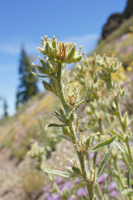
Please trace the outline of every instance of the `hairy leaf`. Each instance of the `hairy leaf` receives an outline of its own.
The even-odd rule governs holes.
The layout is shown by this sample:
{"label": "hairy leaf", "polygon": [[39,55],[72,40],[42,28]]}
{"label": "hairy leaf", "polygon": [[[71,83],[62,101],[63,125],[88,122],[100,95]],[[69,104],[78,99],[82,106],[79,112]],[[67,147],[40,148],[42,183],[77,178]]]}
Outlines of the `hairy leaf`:
{"label": "hairy leaf", "polygon": [[113,148],[114,147],[111,147],[108,152],[103,159],[98,169],[97,174],[97,180],[101,174],[103,170],[110,155]]}
{"label": "hairy leaf", "polygon": [[129,188],[125,189],[124,189],[122,193],[123,194],[127,195],[131,195],[132,194],[133,196],[133,189]]}
{"label": "hairy leaf", "polygon": [[103,147],[103,146],[111,144],[114,140],[115,140],[116,136],[114,136],[108,140],[102,141],[104,142],[99,143],[90,150],[94,151],[97,150]]}
{"label": "hairy leaf", "polygon": [[76,104],[76,108],[77,107],[83,103],[84,103],[87,97],[90,90],[90,87],[89,87],[86,92],[85,96],[81,101]]}
{"label": "hairy leaf", "polygon": [[67,178],[74,177],[74,175],[70,174],[70,173],[57,170],[50,169],[46,169],[46,170],[43,171],[47,173],[48,173],[59,176],[66,177]]}
{"label": "hairy leaf", "polygon": [[125,141],[125,139],[120,135],[112,130],[110,130],[112,134],[116,136],[123,141]]}
{"label": "hairy leaf", "polygon": [[125,153],[125,151],[123,147],[120,143],[116,142],[113,143],[124,153]]}
{"label": "hairy leaf", "polygon": [[43,76],[39,75],[38,75],[32,71],[31,73],[36,76],[42,78],[48,78],[48,76],[42,75]]}
{"label": "hairy leaf", "polygon": [[132,116],[128,122],[127,126],[129,126],[133,120],[133,114]]}
{"label": "hairy leaf", "polygon": [[52,123],[47,125],[46,125],[45,129],[46,131],[48,127],[63,127],[68,125],[64,124],[58,124]]}

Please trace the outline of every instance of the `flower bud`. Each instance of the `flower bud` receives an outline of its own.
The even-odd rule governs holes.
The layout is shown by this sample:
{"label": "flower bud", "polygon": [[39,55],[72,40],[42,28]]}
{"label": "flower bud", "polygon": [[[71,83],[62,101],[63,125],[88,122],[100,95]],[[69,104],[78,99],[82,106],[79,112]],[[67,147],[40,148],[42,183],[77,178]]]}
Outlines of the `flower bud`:
{"label": "flower bud", "polygon": [[90,108],[91,106],[92,110],[96,110],[98,106],[96,100],[93,100],[95,101],[90,103]]}
{"label": "flower bud", "polygon": [[84,146],[85,140],[84,132],[83,131],[80,135],[80,142],[81,146]]}
{"label": "flower bud", "polygon": [[90,182],[93,183],[95,182],[95,171],[94,170],[90,170],[89,177]]}
{"label": "flower bud", "polygon": [[53,49],[56,51],[57,51],[57,38],[56,40],[54,35],[53,37],[52,44]]}
{"label": "flower bud", "polygon": [[68,127],[66,126],[64,127],[62,127],[63,134],[69,137],[71,137],[71,134]]}
{"label": "flower bud", "polygon": [[66,58],[68,61],[68,62],[72,60],[75,54],[76,48],[76,44],[74,44],[73,47],[71,47],[70,51],[68,53]]}
{"label": "flower bud", "polygon": [[88,136],[85,141],[85,150],[87,151],[90,146],[90,136]]}
{"label": "flower bud", "polygon": [[46,52],[44,46],[43,48],[37,47],[38,50],[44,55],[46,55]]}
{"label": "flower bud", "polygon": [[75,121],[76,117],[75,112],[74,114],[75,109],[74,107],[70,115],[69,120],[70,121]]}
{"label": "flower bud", "polygon": [[92,109],[89,108],[91,107],[87,107],[86,110],[87,114],[91,115],[93,113]]}
{"label": "flower bud", "polygon": [[42,40],[44,39],[42,38],[41,37],[42,43],[43,48],[38,48],[41,52],[43,55],[47,55],[49,58],[50,59],[58,63],[69,63],[76,62],[80,61],[84,54],[80,54],[81,50],[81,47],[79,48],[77,52],[76,51],[76,45],[72,43],[68,42],[70,43],[58,42],[55,38],[55,36],[53,36],[53,38],[52,42],[45,36],[46,41]]}
{"label": "flower bud", "polygon": [[53,92],[52,88],[50,84],[43,80],[42,82],[44,87],[47,91],[52,91]]}
{"label": "flower bud", "polygon": [[82,49],[81,45],[80,48],[76,51],[76,55],[80,55],[81,51],[81,47]]}
{"label": "flower bud", "polygon": [[46,67],[47,73],[52,74],[54,72],[54,68],[51,63],[51,62],[48,61],[47,64],[47,69]]}
{"label": "flower bud", "polygon": [[47,55],[51,54],[53,49],[49,41],[47,41],[46,44],[45,49],[46,55]]}
{"label": "flower bud", "polygon": [[122,98],[125,94],[126,89],[124,87],[122,90],[121,88],[120,94],[121,92],[120,96],[121,95]]}
{"label": "flower bud", "polygon": [[73,62],[80,62],[82,58],[83,55],[77,55],[79,56],[75,56],[73,59]]}
{"label": "flower bud", "polygon": [[77,66],[77,69],[81,74],[83,70],[83,65],[82,67],[79,63]]}
{"label": "flower bud", "polygon": [[81,175],[81,173],[80,169],[74,166],[72,166],[72,171],[73,169],[74,174],[79,175]]}
{"label": "flower bud", "polygon": [[52,89],[52,90],[58,97],[59,93],[59,89],[58,82],[56,79],[52,79],[51,77],[50,81],[50,85]]}
{"label": "flower bud", "polygon": [[38,58],[40,62],[42,65],[42,66],[46,67],[47,63],[45,61],[44,63],[44,59],[43,61],[38,55]]}
{"label": "flower bud", "polygon": [[130,140],[133,136],[133,134],[130,128],[128,128],[128,134],[130,138]]}
{"label": "flower bud", "polygon": [[42,43],[42,45],[43,47],[45,43],[43,37],[41,37]]}
{"label": "flower bud", "polygon": [[128,115],[126,111],[124,117],[123,122],[126,128],[127,125],[128,117]]}
{"label": "flower bud", "polygon": [[39,170],[44,171],[45,169],[45,168],[44,164],[41,164],[38,166]]}
{"label": "flower bud", "polygon": [[66,171],[72,174],[73,174],[73,172],[72,167],[65,166]]}
{"label": "flower bud", "polygon": [[31,64],[38,69],[39,73],[44,74],[46,74],[47,73],[46,68],[45,66],[41,67],[42,66],[38,66],[33,63]]}

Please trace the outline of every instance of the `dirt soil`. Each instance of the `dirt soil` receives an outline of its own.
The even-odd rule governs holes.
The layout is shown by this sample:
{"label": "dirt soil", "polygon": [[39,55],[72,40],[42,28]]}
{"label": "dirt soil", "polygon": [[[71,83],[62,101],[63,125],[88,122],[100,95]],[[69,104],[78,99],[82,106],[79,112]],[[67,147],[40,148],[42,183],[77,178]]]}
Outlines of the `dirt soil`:
{"label": "dirt soil", "polygon": [[[4,147],[0,152],[0,200],[41,200],[44,194],[43,189],[42,190],[36,191],[29,195],[27,194],[26,193],[23,187],[23,179],[24,177],[22,176],[23,172],[27,167],[33,169],[35,168],[36,163],[25,155],[24,159],[19,162],[18,161],[17,159],[12,156],[10,150],[6,147]],[[68,162],[67,158],[72,158],[74,155],[74,149],[70,143],[70,142],[66,140],[62,140],[62,142],[56,145],[56,151],[52,152],[51,157],[47,160],[46,161],[46,165],[50,167],[54,167],[54,169],[64,169],[65,164],[69,163]],[[45,183],[47,182],[46,180]]]}

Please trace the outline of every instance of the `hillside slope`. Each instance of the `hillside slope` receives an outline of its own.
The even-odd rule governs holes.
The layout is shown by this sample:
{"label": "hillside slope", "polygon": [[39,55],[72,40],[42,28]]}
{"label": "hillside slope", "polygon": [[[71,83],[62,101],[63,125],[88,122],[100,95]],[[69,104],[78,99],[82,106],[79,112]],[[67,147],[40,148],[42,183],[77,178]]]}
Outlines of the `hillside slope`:
{"label": "hillside slope", "polygon": [[[61,168],[66,159],[70,157],[69,152],[72,154],[73,150],[70,146],[68,140],[67,142],[63,140],[61,144],[57,145],[56,144],[61,140],[54,137],[57,133],[55,129],[49,129],[45,132],[45,126],[50,122],[56,122],[56,119],[53,114],[54,110],[59,107],[60,103],[58,99],[52,94],[48,92],[43,93],[38,95],[24,105],[15,115],[4,122],[0,126],[0,142],[1,146],[0,155],[0,186],[1,188],[0,193],[0,197],[4,200],[26,200],[30,200],[41,199],[41,196],[43,196],[43,188],[46,183],[44,174],[40,172],[36,173],[35,166],[35,162],[26,156],[26,154],[32,142],[36,140],[46,147],[47,155],[49,157],[49,151],[54,150],[56,145],[56,151],[50,154],[50,159],[47,160],[48,165],[52,167],[54,165],[55,168]],[[58,155],[63,151],[65,153],[62,155]],[[66,151],[67,148],[69,151]]]}
{"label": "hillside slope", "polygon": [[132,63],[133,57],[133,17],[130,18],[122,24],[121,24],[119,28],[117,29],[110,35],[104,40],[101,41],[97,46],[93,53],[91,53],[91,56],[94,52],[97,54],[101,54],[101,55],[105,53],[106,55],[110,56],[114,55],[116,57],[122,62],[124,67],[126,67],[130,65],[133,65]]}

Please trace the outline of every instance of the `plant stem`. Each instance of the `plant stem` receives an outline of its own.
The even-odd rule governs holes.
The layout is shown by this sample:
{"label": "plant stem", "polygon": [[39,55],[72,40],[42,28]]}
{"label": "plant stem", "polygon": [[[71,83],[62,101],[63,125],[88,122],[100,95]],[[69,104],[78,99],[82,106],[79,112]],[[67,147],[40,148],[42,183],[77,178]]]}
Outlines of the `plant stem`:
{"label": "plant stem", "polygon": [[[118,101],[116,98],[115,102],[117,111],[117,116],[121,125],[123,131],[126,135],[126,127],[123,122],[122,119],[122,118],[119,106]],[[129,142],[128,138],[125,142],[128,150],[128,152],[131,158],[131,161],[133,161],[133,157],[131,151],[129,143]]]}
{"label": "plant stem", "polygon": [[125,186],[122,179],[120,171],[118,166],[117,159],[115,157],[114,160],[115,167],[118,173],[119,180],[123,189],[125,188]]}
{"label": "plant stem", "polygon": [[123,122],[122,119],[122,118],[119,106],[118,101],[118,99],[115,99],[115,101],[117,112],[117,116],[121,125],[122,129],[125,134],[126,131],[126,127]]}
{"label": "plant stem", "polygon": [[[87,173],[85,165],[85,161],[84,156],[82,152],[78,151],[76,146],[77,140],[75,133],[74,124],[72,121],[69,126],[70,132],[71,134],[71,138],[76,152],[79,159],[80,164],[82,172],[83,178],[86,184],[87,190],[88,190],[89,200],[94,200],[94,194],[93,187],[93,183],[90,182],[87,176]],[[66,113],[68,114],[70,110],[68,105],[64,96],[62,85],[61,74],[61,68],[62,68],[61,64],[58,64],[58,71],[57,76],[58,84],[60,92],[59,97],[61,101],[63,106]]]}
{"label": "plant stem", "polygon": [[100,200],[104,199],[103,198],[103,194],[102,196],[101,190],[97,182],[96,187],[97,190]]}
{"label": "plant stem", "polygon": [[62,66],[59,62],[58,66],[57,79],[58,83],[59,91],[60,92],[59,97],[66,112],[70,111],[69,110],[69,106],[67,104],[66,100],[64,96],[62,85],[61,73],[62,71]]}
{"label": "plant stem", "polygon": [[133,158],[131,150],[128,139],[126,142],[126,147],[127,145],[128,152],[131,158],[131,161],[133,161]]}
{"label": "plant stem", "polygon": [[[124,185],[121,174],[118,166],[117,159],[115,157],[114,160],[115,167],[118,173],[118,179],[120,182],[122,187],[122,191],[125,187],[125,183]],[[121,196],[122,199],[124,200],[124,198],[120,188],[119,187],[119,192]],[[118,184],[119,186],[119,183]]]}
{"label": "plant stem", "polygon": [[87,173],[85,165],[85,161],[83,153],[81,153],[81,152],[77,150],[76,145],[76,137],[74,129],[74,126],[72,122],[71,125],[69,127],[71,133],[72,139],[77,155],[79,159],[80,164],[83,176],[84,181],[85,181],[89,197],[90,200],[93,200],[94,198],[93,183],[90,182],[87,176]]}
{"label": "plant stem", "polygon": [[55,189],[57,193],[59,193],[61,195],[64,200],[68,200],[68,198],[64,196],[63,192],[60,190],[58,186],[55,182],[56,181],[51,180],[51,179],[47,173],[46,174],[46,175],[51,183],[52,183],[53,189]]}

